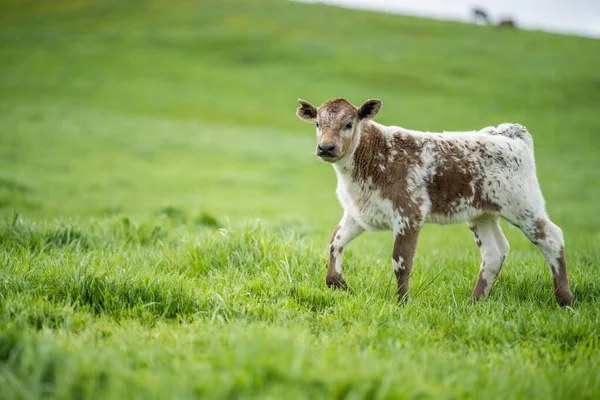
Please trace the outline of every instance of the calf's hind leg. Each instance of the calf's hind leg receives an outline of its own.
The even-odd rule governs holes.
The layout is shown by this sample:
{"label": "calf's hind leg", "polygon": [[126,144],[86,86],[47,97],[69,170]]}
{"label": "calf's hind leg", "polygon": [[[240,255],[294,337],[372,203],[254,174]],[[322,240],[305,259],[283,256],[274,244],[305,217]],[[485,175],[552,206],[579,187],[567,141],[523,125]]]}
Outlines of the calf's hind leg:
{"label": "calf's hind leg", "polygon": [[564,241],[563,237],[562,230],[556,225],[544,214],[534,217],[519,221],[515,224],[522,230],[529,240],[533,242],[543,254],[547,261],[551,270],[553,277],[555,289],[555,298],[559,305],[563,306],[570,305],[573,300],[573,296],[570,290],[569,285],[566,266]]}
{"label": "calf's hind leg", "polygon": [[501,269],[509,249],[509,245],[502,231],[497,217],[484,217],[484,218],[472,221],[468,224],[471,231],[480,250],[482,259],[477,282],[472,294],[473,300],[479,300],[487,297],[493,284]]}

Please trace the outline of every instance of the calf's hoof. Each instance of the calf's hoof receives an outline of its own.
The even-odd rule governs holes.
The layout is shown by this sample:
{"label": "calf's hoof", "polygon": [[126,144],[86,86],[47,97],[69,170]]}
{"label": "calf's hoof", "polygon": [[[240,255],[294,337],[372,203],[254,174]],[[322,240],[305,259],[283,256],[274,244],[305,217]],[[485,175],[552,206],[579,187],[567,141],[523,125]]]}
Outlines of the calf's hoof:
{"label": "calf's hoof", "polygon": [[483,301],[487,299],[487,296],[480,294],[473,293],[470,298],[470,302],[473,304],[475,304]]}
{"label": "calf's hoof", "polygon": [[326,283],[328,287],[336,289],[345,290],[347,289],[347,285],[342,276],[338,275],[339,276],[327,276],[326,279]]}
{"label": "calf's hoof", "polygon": [[409,299],[409,297],[408,293],[403,293],[405,294],[398,294],[398,303],[401,305],[407,303]]}
{"label": "calf's hoof", "polygon": [[574,300],[574,296],[572,294],[569,290],[560,290],[555,292],[555,294],[556,300],[559,305],[563,307],[572,305]]}

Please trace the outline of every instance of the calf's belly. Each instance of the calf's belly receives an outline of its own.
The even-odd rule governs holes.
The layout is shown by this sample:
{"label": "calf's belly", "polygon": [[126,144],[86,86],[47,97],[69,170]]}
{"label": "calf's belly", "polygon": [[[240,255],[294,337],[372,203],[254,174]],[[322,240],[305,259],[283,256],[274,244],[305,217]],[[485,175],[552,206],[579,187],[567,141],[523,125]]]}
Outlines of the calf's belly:
{"label": "calf's belly", "polygon": [[450,214],[438,214],[432,213],[427,216],[425,220],[426,223],[430,223],[442,225],[446,225],[453,224],[462,223],[479,218],[486,214],[486,212],[472,208],[467,209],[459,210],[457,212]]}

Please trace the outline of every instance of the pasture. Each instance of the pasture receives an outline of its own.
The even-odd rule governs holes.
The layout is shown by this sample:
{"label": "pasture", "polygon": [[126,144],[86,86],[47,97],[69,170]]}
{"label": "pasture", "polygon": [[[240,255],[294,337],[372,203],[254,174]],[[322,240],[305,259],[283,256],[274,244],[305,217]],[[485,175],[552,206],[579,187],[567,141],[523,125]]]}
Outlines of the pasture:
{"label": "pasture", "polygon": [[[80,399],[191,398],[463,398],[594,399],[600,396],[600,138],[600,40],[507,30],[272,0],[134,1],[7,1],[0,4],[0,399],[67,398]],[[476,129],[505,122],[522,122],[534,136],[538,174],[551,219],[564,230],[568,270],[576,306],[561,310],[554,300],[551,274],[540,252],[514,227],[502,224],[512,250],[487,302],[472,304],[469,299],[481,261],[467,226],[427,226],[421,235],[411,281],[410,301],[397,305],[391,260],[392,233],[367,233],[352,243],[346,252],[344,274],[351,290],[334,292],[325,286],[329,236],[343,213],[335,196],[335,176],[332,167],[315,159],[315,130],[295,117],[298,96],[317,104],[339,95],[359,104],[369,97],[384,100],[378,122],[431,131]]]}

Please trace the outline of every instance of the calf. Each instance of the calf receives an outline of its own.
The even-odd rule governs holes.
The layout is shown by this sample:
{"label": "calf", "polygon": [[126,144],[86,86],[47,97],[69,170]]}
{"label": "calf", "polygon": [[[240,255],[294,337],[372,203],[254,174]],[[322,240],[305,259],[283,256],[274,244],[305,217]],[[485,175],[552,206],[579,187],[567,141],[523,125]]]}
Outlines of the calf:
{"label": "calf", "polygon": [[467,222],[480,249],[482,259],[478,279],[472,294],[474,300],[486,298],[510,248],[498,222],[501,217],[518,227],[543,253],[553,273],[556,301],[562,305],[570,305],[573,299],[568,283],[562,230],[549,219],[536,175],[532,137],[523,126],[516,124],[503,124],[478,131],[434,133],[414,131],[394,126],[385,126],[372,121],[381,109],[381,100],[368,100],[359,109],[344,99],[332,99],[317,108],[303,100],[299,100],[298,117],[316,124],[317,144],[316,155],[333,166],[338,179],[337,195],[345,213],[331,236],[330,259],[326,282],[329,287],[346,288],[342,273],[342,255],[347,244],[366,230],[391,230],[395,236],[392,262],[400,298],[406,295],[419,233],[425,222],[443,224]]}

